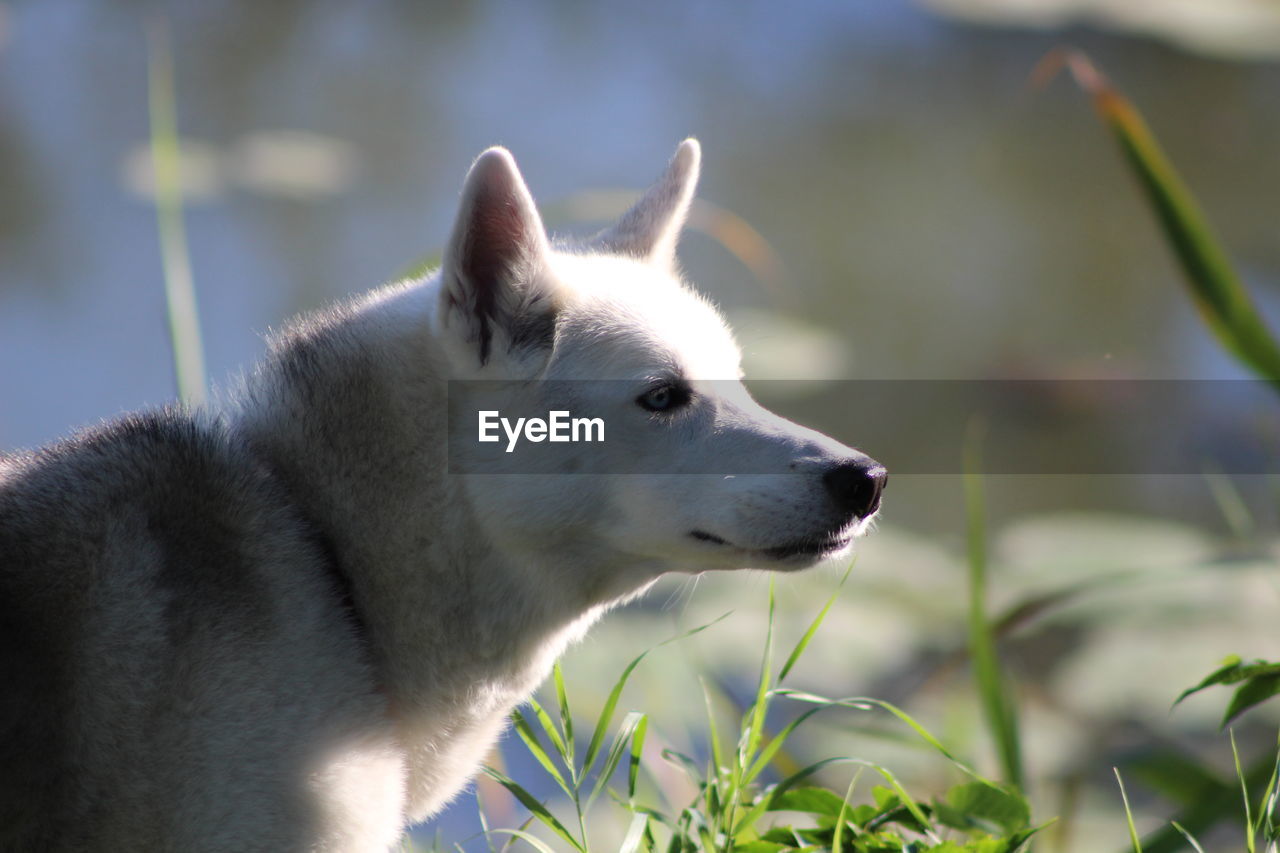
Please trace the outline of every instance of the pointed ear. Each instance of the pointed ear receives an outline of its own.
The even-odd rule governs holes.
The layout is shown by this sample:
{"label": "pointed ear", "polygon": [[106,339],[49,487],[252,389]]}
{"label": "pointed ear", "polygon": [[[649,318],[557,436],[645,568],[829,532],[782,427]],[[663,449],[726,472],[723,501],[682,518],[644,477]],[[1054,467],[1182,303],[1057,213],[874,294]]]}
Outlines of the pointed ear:
{"label": "pointed ear", "polygon": [[700,168],[700,147],[696,139],[688,138],[679,145],[664,174],[616,224],[599,235],[592,241],[591,248],[626,255],[668,267],[674,264],[675,248],[693,199]]}
{"label": "pointed ear", "polygon": [[[536,288],[550,250],[545,230],[530,194],[510,153],[499,146],[484,151],[472,166],[465,181],[458,215],[443,258],[440,315],[447,332],[472,347],[482,367],[496,351],[536,342],[528,338],[551,329],[550,304]],[[542,313],[547,313],[547,323],[538,320]]]}

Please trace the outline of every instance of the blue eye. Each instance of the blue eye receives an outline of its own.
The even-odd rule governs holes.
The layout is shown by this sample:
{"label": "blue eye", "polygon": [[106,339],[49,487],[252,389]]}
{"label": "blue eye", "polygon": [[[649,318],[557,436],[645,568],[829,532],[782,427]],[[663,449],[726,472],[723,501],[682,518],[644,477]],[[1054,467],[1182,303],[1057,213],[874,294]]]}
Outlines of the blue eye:
{"label": "blue eye", "polygon": [[691,400],[691,395],[688,389],[682,386],[664,383],[651,388],[636,399],[637,404],[648,411],[657,412],[668,412],[686,405]]}

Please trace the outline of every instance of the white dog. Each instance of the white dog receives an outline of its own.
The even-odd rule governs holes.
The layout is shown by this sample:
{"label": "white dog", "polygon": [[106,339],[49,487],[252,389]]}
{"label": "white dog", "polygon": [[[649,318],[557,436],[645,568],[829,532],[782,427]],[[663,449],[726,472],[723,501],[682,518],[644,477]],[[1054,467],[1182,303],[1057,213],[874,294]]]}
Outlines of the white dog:
{"label": "white dog", "polygon": [[[299,321],[275,338],[268,356],[224,405],[197,412],[174,410],[133,415],[44,449],[0,461],[0,850],[373,851],[395,844],[407,825],[436,813],[470,778],[511,712],[543,679],[556,657],[606,610],[644,590],[663,572],[737,568],[796,569],[844,552],[878,507],[886,472],[867,456],[764,411],[741,389],[738,350],[717,311],[683,285],[673,263],[676,242],[694,192],[700,149],[692,139],[681,144],[665,175],[613,228],[576,250],[552,247],[511,155],[498,147],[481,154],[468,175],[441,270]],[[506,446],[480,442],[474,412],[591,410],[604,440],[558,447],[557,472],[523,473]],[[521,435],[537,448],[538,430],[528,426]]]}

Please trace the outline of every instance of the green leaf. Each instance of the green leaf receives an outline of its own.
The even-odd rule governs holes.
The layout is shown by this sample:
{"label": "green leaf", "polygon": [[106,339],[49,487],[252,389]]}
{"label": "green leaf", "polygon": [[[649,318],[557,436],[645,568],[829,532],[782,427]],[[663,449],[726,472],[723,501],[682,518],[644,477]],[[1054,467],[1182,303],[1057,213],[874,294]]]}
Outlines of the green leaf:
{"label": "green leaf", "polygon": [[628,799],[633,802],[635,797],[638,776],[644,744],[647,732],[648,720],[647,716],[642,716],[631,739],[628,773]]}
{"label": "green leaf", "polygon": [[1196,201],[1137,109],[1100,73],[1086,56],[1077,52],[1065,51],[1049,55],[1041,68],[1054,71],[1066,64],[1079,86],[1092,96],[1096,110],[1117,140],[1183,270],[1192,298],[1204,321],[1225,348],[1241,362],[1280,390],[1280,345],[1267,326]]}
{"label": "green leaf", "polygon": [[552,742],[558,753],[562,758],[567,758],[567,753],[564,742],[559,730],[541,704],[531,697],[529,703],[546,734]]}
{"label": "green leaf", "polygon": [[1223,728],[1249,708],[1280,693],[1280,663],[1258,659],[1245,663],[1237,656],[1233,655],[1224,660],[1222,665],[1196,685],[1183,691],[1174,702],[1175,706],[1190,696],[1209,687],[1242,684],[1235,693],[1225,713],[1221,724]]}
{"label": "green leaf", "polygon": [[1242,659],[1237,655],[1231,655],[1224,659],[1220,667],[1212,672],[1196,685],[1185,690],[1180,694],[1173,704],[1175,706],[1191,695],[1214,685],[1234,683],[1242,679],[1237,676],[1242,666]]}
{"label": "green leaf", "polygon": [[[1019,793],[984,782],[968,782],[956,786],[947,791],[945,803],[935,803],[936,813],[941,820],[954,828],[965,830],[992,825],[999,828],[1005,835],[1028,828],[1030,821],[1030,808],[1025,798]],[[948,817],[961,819],[959,823],[950,821]]]}
{"label": "green leaf", "polygon": [[1224,715],[1221,725],[1222,729],[1250,708],[1280,693],[1280,671],[1251,677],[1236,691]]}
{"label": "green leaf", "polygon": [[563,754],[566,765],[570,770],[571,774],[574,773],[574,756],[575,748],[572,715],[567,696],[563,674],[559,661],[556,661],[553,667],[553,676],[561,721],[561,730],[563,734]]}
{"label": "green leaf", "polygon": [[534,797],[524,788],[501,772],[487,766],[482,770],[502,785],[516,797],[536,818],[579,851],[586,853],[586,849],[578,840],[574,838],[555,816],[547,809],[545,805]]}
{"label": "green leaf", "polygon": [[646,717],[642,712],[631,712],[624,719],[615,737],[606,759],[604,766],[598,776],[593,790],[587,801],[585,808],[589,808],[592,803],[607,784],[626,750],[628,744],[634,734],[641,726],[645,725]]}
{"label": "green leaf", "polygon": [[831,790],[815,787],[800,787],[783,792],[777,796],[767,798],[768,806],[766,811],[793,811],[824,815],[834,817],[838,816],[845,801]]}
{"label": "green leaf", "polygon": [[882,812],[887,812],[900,805],[901,801],[897,792],[892,789],[882,786],[877,785],[872,788],[872,795],[876,805]]}
{"label": "green leaf", "polygon": [[515,730],[529,751],[547,772],[569,796],[573,797],[573,791],[537,737],[524,716],[518,709],[511,711],[511,717]]}
{"label": "green leaf", "polygon": [[768,798],[774,798],[779,797],[796,786],[802,781],[809,778],[825,767],[839,763],[854,763],[854,760],[846,757],[832,757],[810,764],[768,789]]}

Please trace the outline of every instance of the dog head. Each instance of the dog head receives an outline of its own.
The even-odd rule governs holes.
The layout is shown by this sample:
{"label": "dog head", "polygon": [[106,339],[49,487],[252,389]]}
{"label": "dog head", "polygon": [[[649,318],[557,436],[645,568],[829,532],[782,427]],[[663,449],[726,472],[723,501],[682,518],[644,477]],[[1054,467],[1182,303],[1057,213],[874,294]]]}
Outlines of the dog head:
{"label": "dog head", "polygon": [[675,265],[675,247],[693,199],[700,163],[700,146],[691,138],[680,145],[664,174],[616,224],[582,246],[553,247],[511,154],[498,147],[482,153],[467,176],[457,220],[443,260],[436,323],[454,379],[485,381],[500,406],[584,411],[605,422],[605,441],[565,450],[568,474],[502,472],[501,466],[466,479],[473,509],[496,541],[514,548],[540,547],[581,554],[601,565],[638,566],[644,572],[722,568],[800,568],[846,552],[876,513],[887,477],[885,469],[863,453],[762,409],[741,384],[740,352],[717,309],[683,283]]}

